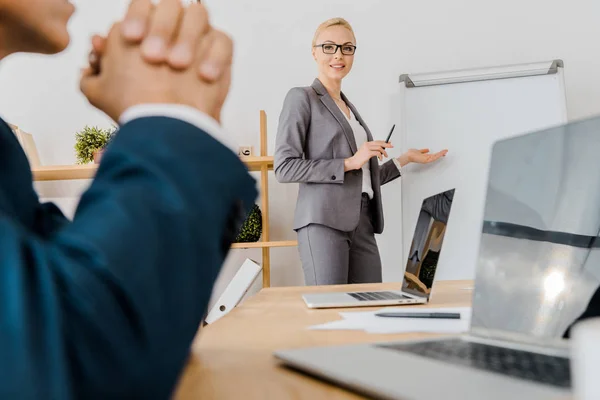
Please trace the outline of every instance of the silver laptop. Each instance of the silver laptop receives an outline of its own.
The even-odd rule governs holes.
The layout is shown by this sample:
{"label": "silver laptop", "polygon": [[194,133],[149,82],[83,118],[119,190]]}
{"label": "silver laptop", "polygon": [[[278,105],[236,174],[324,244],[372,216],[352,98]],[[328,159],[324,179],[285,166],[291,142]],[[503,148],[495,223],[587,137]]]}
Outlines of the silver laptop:
{"label": "silver laptop", "polygon": [[429,301],[448,220],[454,195],[454,188],[431,196],[423,200],[407,260],[402,286],[397,290],[384,291],[334,292],[305,294],[302,296],[308,308],[322,308],[376,306],[411,304],[423,304]]}
{"label": "silver laptop", "polygon": [[600,255],[598,238],[600,229],[600,117],[551,129],[500,141],[493,146],[478,255],[471,324],[469,334],[425,340],[327,347],[279,351],[275,355],[287,365],[377,398],[421,400],[440,399],[451,400],[560,399],[571,394],[568,340],[564,333],[584,309],[600,281]]}

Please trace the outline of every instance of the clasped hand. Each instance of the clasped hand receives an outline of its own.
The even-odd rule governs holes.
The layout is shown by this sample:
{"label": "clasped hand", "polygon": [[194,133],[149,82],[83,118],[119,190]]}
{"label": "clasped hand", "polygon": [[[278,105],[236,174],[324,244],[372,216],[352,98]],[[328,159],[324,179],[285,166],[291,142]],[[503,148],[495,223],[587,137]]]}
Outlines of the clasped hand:
{"label": "clasped hand", "polygon": [[116,121],[125,110],[133,105],[147,103],[174,103],[192,106],[219,121],[221,109],[230,87],[233,46],[230,37],[210,26],[207,13],[203,5],[196,3],[184,7],[179,0],[162,0],[155,6],[151,0],[133,0],[123,21],[113,25],[107,37],[93,36],[88,68],[83,69],[80,84],[81,90],[91,103]]}

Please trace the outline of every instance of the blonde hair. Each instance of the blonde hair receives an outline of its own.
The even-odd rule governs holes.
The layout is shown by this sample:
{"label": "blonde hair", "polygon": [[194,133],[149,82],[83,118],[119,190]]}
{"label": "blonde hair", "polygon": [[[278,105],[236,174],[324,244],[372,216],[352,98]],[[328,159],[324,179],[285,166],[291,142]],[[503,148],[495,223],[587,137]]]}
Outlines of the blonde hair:
{"label": "blonde hair", "polygon": [[332,18],[320,24],[317,29],[313,38],[312,46],[315,46],[318,38],[321,33],[326,29],[333,26],[341,26],[349,30],[352,34],[356,40],[354,32],[350,23],[343,18],[338,17],[336,18]]}

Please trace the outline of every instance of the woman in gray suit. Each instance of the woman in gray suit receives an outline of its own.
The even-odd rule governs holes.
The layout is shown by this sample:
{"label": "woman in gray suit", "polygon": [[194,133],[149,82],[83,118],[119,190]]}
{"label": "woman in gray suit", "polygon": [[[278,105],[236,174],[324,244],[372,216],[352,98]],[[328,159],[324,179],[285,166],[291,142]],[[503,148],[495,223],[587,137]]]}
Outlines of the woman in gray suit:
{"label": "woman in gray suit", "polygon": [[377,160],[387,156],[386,150],[392,144],[374,140],[367,126],[355,108],[341,91],[342,79],[351,71],[356,47],[356,40],[350,24],[342,18],[333,18],[318,26],[313,41],[312,53],[320,73],[311,86],[293,88],[287,94],[279,120],[274,166],[276,178],[280,182],[300,184],[293,229],[297,231],[300,254],[306,285],[315,285],[381,282],[382,276],[380,257],[374,234],[383,232],[383,216],[380,186],[399,177],[401,167],[411,162],[424,163],[433,162],[446,154],[446,150],[431,155],[427,149],[419,150],[412,149],[399,157],[380,165]]}

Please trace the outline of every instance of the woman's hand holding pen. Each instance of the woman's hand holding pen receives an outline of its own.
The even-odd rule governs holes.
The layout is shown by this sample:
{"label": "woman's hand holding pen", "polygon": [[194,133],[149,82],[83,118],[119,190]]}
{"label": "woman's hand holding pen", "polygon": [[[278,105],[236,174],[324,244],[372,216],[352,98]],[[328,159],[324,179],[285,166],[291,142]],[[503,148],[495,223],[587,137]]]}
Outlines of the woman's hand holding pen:
{"label": "woman's hand holding pen", "polygon": [[344,160],[344,171],[356,170],[360,168],[373,157],[377,157],[381,161],[384,157],[388,157],[387,153],[385,149],[394,147],[393,145],[380,140],[376,141],[365,142],[353,156]]}

